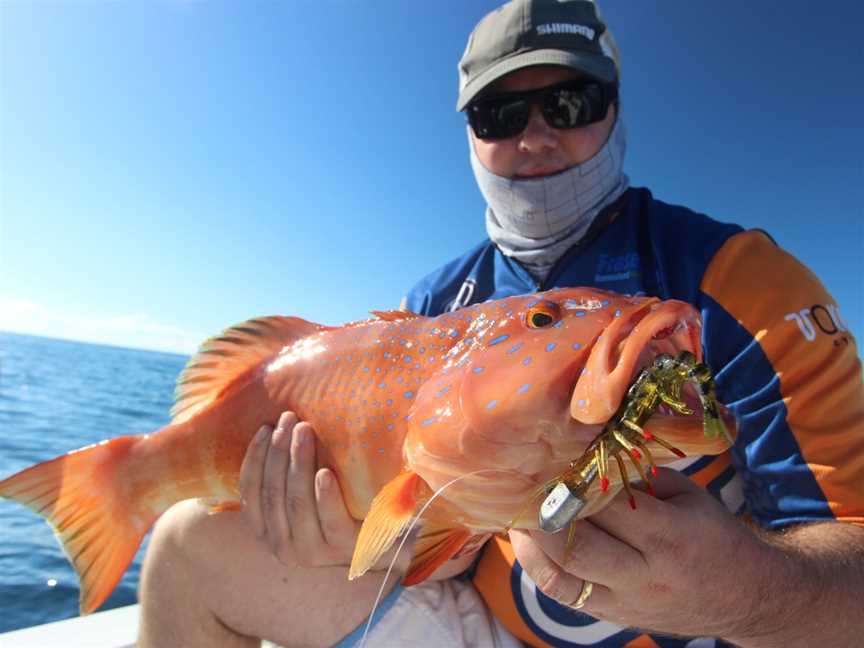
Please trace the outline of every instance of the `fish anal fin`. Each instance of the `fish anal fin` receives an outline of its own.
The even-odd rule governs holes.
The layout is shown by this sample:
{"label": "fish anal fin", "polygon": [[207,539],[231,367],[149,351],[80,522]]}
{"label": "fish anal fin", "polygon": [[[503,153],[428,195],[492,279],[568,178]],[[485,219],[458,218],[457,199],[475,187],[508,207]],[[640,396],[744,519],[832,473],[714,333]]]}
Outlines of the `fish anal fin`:
{"label": "fish anal fin", "polygon": [[251,319],[227,329],[221,334],[205,341],[180,374],[175,390],[175,403],[171,411],[172,423],[181,423],[217,399],[236,378],[263,361],[276,355],[282,348],[306,336],[328,328],[296,317],[271,316]]}
{"label": "fish anal fin", "polygon": [[378,310],[373,310],[369,313],[371,314],[379,319],[386,321],[398,321],[417,318],[423,316],[408,310],[388,310],[384,311]]}
{"label": "fish anal fin", "polygon": [[363,522],[356,543],[349,572],[349,580],[363,575],[392,545],[397,538],[407,529],[419,504],[431,496],[431,490],[417,474],[411,471],[404,471],[385,485],[373,499],[370,509]]}
{"label": "fish anal fin", "polygon": [[[415,542],[412,560],[402,584],[406,586],[417,584],[427,579],[435,570],[452,558],[456,557],[465,546],[474,538],[479,537],[464,527],[445,527],[430,523],[425,523]],[[481,534],[484,541],[488,534]]]}

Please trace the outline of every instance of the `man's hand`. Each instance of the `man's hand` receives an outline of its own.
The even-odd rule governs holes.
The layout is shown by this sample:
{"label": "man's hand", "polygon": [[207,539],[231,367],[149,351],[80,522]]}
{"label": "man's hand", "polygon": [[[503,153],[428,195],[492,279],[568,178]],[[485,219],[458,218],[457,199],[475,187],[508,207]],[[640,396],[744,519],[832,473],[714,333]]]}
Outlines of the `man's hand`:
{"label": "man's hand", "polygon": [[608,508],[576,524],[572,545],[566,548],[567,530],[551,535],[540,532],[510,531],[514,552],[525,570],[543,592],[565,605],[574,603],[582,590],[583,579],[595,584],[583,608],[590,615],[626,626],[685,636],[747,637],[751,624],[764,621],[754,614],[773,579],[781,569],[782,555],[729,513],[717,501],[683,475],[664,468],[652,482],[657,498],[636,491],[637,510],[631,510],[622,493]]}
{"label": "man's hand", "polygon": [[[263,426],[251,442],[241,467],[240,487],[243,510],[257,534],[280,562],[291,565],[293,560],[305,567],[350,566],[361,523],[349,515],[336,475],[326,467],[316,471],[316,442],[314,430],[308,422],[300,422],[294,412],[284,412],[275,428]],[[428,580],[438,580],[453,576],[465,570],[474,559],[470,554],[448,561],[433,573]],[[395,574],[405,574],[411,561],[412,545],[407,542],[394,565]],[[399,540],[372,567],[373,571],[387,570],[399,545]]]}
{"label": "man's hand", "polygon": [[284,412],[275,428],[264,426],[259,430],[249,447],[241,468],[240,487],[244,512],[257,533],[281,562],[289,563],[291,557],[305,567],[349,565],[360,525],[348,512],[337,480],[333,472],[327,469],[316,470],[316,443],[314,430],[308,422],[299,422],[294,412]]}

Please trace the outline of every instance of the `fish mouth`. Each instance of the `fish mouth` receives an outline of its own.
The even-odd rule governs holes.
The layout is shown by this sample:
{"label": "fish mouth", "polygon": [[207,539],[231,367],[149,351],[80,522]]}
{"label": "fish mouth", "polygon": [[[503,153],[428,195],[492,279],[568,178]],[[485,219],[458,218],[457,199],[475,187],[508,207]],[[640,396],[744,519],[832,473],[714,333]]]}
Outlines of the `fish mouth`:
{"label": "fish mouth", "polygon": [[[631,384],[642,369],[651,365],[658,355],[667,354],[675,357],[684,351],[692,353],[697,361],[701,361],[701,321],[697,311],[686,303],[674,300],[662,302],[654,299],[623,317],[616,318],[598,338],[574,387],[570,405],[570,415],[582,424],[603,424],[614,415]],[[681,393],[682,400],[695,412],[702,414],[701,401],[693,388],[687,383]],[[693,416],[682,414],[664,404],[658,408],[657,414],[672,417]]]}

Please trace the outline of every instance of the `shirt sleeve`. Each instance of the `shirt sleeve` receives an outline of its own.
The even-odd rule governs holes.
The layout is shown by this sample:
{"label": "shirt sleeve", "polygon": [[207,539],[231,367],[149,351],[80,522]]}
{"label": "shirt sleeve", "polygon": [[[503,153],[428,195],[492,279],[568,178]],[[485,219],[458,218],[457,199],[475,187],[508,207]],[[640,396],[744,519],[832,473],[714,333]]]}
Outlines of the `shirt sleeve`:
{"label": "shirt sleeve", "polygon": [[864,384],[855,340],[844,323],[838,306],[814,274],[760,231],[750,231],[731,236],[710,261],[701,283],[704,354],[715,375],[718,398],[735,412],[739,425],[732,459],[744,480],[744,492],[751,515],[767,529],[832,518],[864,526]]}

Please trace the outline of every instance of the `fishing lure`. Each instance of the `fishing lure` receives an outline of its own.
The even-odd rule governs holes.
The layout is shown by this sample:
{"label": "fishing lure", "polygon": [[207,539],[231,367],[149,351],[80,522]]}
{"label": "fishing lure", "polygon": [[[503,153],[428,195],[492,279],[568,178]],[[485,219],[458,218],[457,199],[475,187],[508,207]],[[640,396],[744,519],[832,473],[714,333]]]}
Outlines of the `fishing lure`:
{"label": "fishing lure", "polygon": [[732,440],[719,413],[714,384],[710,369],[703,363],[698,363],[692,353],[683,350],[676,358],[666,354],[657,355],[652,365],[642,369],[628,390],[618,410],[578,459],[571,462],[567,470],[543,486],[542,490],[548,494],[539,511],[539,526],[546,532],[553,533],[561,529],[575,518],[587,503],[586,492],[599,476],[601,491],[605,493],[609,487],[608,473],[610,460],[615,460],[632,509],[636,507],[628,471],[622,455],[627,455],[650,495],[654,493],[642,462],[643,458],[648,461],[650,476],[656,476],[657,470],[652,454],[647,445],[653,441],[681,458],[685,456],[683,452],[644,428],[647,421],[664,404],[681,415],[693,415],[693,410],[681,399],[681,389],[688,382],[694,385],[703,409],[703,425],[706,438],[715,439],[722,436],[731,444]]}

